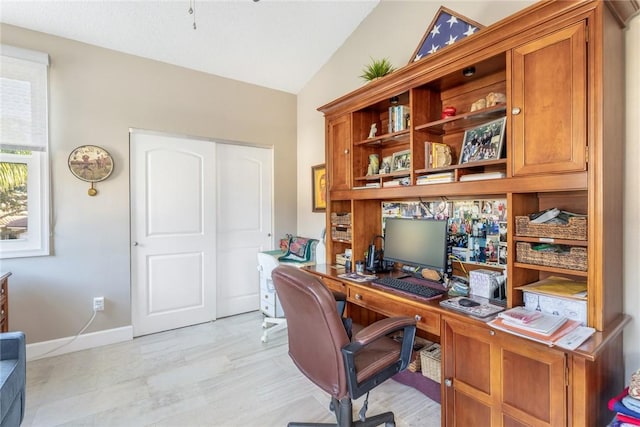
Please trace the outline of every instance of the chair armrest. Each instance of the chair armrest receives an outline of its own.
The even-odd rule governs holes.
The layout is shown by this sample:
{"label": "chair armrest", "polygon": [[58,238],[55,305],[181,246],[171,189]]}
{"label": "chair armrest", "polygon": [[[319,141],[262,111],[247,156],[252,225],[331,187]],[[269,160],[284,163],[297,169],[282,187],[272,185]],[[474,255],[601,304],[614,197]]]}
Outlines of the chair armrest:
{"label": "chair armrest", "polygon": [[360,330],[355,336],[352,342],[364,346],[390,333],[403,329],[407,326],[415,326],[417,321],[413,318],[407,317],[395,317],[391,318],[386,318],[376,322]]}
{"label": "chair armrest", "polygon": [[[342,347],[342,351],[347,375],[347,382],[351,399],[357,399],[372,388],[399,372],[407,368],[410,362],[416,330],[416,319],[408,317],[394,317],[378,321],[366,327],[357,333],[352,342]],[[399,330],[403,330],[403,338],[399,355],[394,361],[386,366],[380,366],[375,374],[359,382],[357,378],[358,374],[356,367],[356,354],[361,350],[366,351],[367,346],[380,338],[389,339],[386,335]]]}
{"label": "chair armrest", "polygon": [[0,360],[19,359],[26,360],[26,351],[25,334],[22,332],[7,332],[0,334]]}

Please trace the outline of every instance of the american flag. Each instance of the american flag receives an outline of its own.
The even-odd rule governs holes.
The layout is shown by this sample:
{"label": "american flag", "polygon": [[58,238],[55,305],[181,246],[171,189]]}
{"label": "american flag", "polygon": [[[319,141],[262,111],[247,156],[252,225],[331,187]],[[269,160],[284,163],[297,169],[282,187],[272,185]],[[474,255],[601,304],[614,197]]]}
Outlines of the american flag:
{"label": "american flag", "polygon": [[422,58],[438,51],[462,39],[475,33],[479,28],[475,25],[471,24],[460,18],[441,10],[427,37],[424,40],[414,59],[416,61]]}

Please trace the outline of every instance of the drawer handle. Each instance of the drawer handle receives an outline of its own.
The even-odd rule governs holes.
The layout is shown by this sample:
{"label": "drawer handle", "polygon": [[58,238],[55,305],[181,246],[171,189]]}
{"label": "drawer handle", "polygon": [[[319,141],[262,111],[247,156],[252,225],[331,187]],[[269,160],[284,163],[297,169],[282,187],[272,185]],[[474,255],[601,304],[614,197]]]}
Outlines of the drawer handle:
{"label": "drawer handle", "polygon": [[420,321],[422,320],[422,316],[421,316],[417,314],[414,317],[415,320],[419,322]]}
{"label": "drawer handle", "polygon": [[521,110],[519,107],[516,107],[512,108],[512,113],[513,115],[517,115],[520,114]]}
{"label": "drawer handle", "polygon": [[349,150],[347,149],[345,149],[344,152],[344,154],[349,154]]}
{"label": "drawer handle", "polygon": [[355,294],[355,299],[358,300],[362,300],[362,296],[359,294]]}
{"label": "drawer handle", "polygon": [[446,378],[444,382],[446,387],[451,387],[452,385],[452,380],[450,378]]}
{"label": "drawer handle", "polygon": [[495,336],[495,334],[496,334],[494,330],[490,330],[489,333],[491,336]]}

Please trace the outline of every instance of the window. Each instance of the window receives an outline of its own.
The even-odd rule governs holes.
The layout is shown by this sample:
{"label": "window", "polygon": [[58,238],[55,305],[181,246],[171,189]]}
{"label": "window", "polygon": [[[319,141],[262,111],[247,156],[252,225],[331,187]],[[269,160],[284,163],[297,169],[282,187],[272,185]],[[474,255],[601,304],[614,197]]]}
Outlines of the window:
{"label": "window", "polygon": [[0,45],[0,52],[0,258],[11,258],[44,255],[49,255],[49,237],[50,221],[48,157],[48,55],[41,53],[5,45]]}

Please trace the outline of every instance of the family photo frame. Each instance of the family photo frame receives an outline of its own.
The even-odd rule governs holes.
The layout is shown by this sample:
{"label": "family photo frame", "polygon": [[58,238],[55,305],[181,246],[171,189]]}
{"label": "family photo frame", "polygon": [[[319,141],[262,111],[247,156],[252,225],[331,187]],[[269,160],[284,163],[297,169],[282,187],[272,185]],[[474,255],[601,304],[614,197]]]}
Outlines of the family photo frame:
{"label": "family photo frame", "polygon": [[506,122],[506,117],[491,121],[465,131],[463,142],[460,153],[459,164],[463,164],[480,161],[495,160],[500,159],[502,153],[504,141]]}
{"label": "family photo frame", "polygon": [[400,171],[409,170],[411,166],[411,154],[410,150],[406,150],[394,153],[393,152],[391,167],[391,172],[395,172]]}

